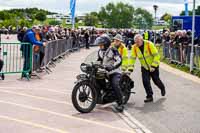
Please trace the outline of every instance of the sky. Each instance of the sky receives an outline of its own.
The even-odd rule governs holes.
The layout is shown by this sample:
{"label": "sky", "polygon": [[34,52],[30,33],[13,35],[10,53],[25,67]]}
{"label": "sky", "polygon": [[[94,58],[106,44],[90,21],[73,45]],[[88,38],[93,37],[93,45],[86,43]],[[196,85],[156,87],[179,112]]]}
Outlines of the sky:
{"label": "sky", "polygon": [[[78,15],[82,15],[89,12],[94,11],[99,11],[102,6],[104,6],[110,2],[112,2],[116,3],[122,1],[125,3],[131,4],[132,6],[136,8],[140,7],[145,9],[149,11],[153,14],[154,13],[153,6],[155,4],[159,6],[157,14],[158,16],[162,16],[165,12],[169,13],[173,15],[179,15],[182,10],[184,10],[184,0],[77,0],[76,14]],[[0,10],[6,9],[17,8],[28,8],[35,7],[45,9],[51,11],[65,14],[70,12],[69,7],[70,0],[0,0]],[[192,10],[192,0],[189,0],[189,10]],[[196,0],[196,5],[200,5],[200,0]]]}

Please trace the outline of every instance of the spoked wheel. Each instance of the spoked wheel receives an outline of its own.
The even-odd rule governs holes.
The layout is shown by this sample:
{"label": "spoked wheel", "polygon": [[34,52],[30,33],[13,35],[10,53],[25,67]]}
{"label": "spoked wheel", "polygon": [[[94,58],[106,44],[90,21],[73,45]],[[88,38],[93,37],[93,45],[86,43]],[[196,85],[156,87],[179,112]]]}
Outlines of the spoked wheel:
{"label": "spoked wheel", "polygon": [[75,85],[75,86],[72,93],[72,101],[73,105],[76,109],[78,111],[82,113],[88,113],[90,112],[95,108],[97,100],[95,99],[97,99],[97,95],[96,91],[88,81],[83,81],[79,83]]}

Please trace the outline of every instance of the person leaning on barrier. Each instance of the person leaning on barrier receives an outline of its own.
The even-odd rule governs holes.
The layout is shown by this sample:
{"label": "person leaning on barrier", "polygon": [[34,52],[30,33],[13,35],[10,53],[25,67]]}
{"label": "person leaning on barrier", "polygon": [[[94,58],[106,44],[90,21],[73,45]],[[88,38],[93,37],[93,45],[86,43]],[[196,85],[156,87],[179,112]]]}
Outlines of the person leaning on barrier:
{"label": "person leaning on barrier", "polygon": [[[40,67],[36,69],[39,69],[38,72],[42,72],[43,69],[41,68],[43,60],[45,55],[44,51],[44,47],[42,46],[36,46],[38,45],[34,46],[34,52],[37,53],[38,53],[39,57],[39,61],[38,59],[39,63],[38,62],[39,66],[37,67]],[[36,29],[36,32],[35,36],[36,40],[42,42],[46,42],[46,40],[47,39],[43,38],[42,34],[41,29]]]}
{"label": "person leaning on barrier", "polygon": [[165,87],[161,80],[160,81],[159,72],[160,56],[155,46],[152,42],[145,40],[143,40],[143,37],[139,34],[137,34],[134,38],[135,43],[132,47],[131,52],[131,56],[129,62],[129,66],[128,70],[131,72],[133,72],[134,67],[137,57],[140,61],[142,74],[143,84],[147,95],[145,101],[144,99],[145,104],[147,102],[152,102],[153,100],[153,92],[150,81],[152,77],[153,82],[159,87],[161,91],[161,95],[164,96],[166,95]]}
{"label": "person leaning on barrier", "polygon": [[[45,43],[38,41],[37,41],[35,36],[38,31],[37,29],[39,28],[37,26],[33,26],[33,28],[28,30],[27,31],[23,39],[24,44],[25,43],[29,43],[32,45],[29,45],[23,44],[22,48],[24,60],[24,64],[23,69],[22,78],[24,77],[31,76],[32,70],[31,71],[30,68],[31,60],[30,60],[32,55],[31,54],[31,50],[33,45],[41,46],[45,46],[48,44],[44,42]],[[26,72],[28,71],[30,70],[30,73],[29,71],[29,75],[28,76]]]}
{"label": "person leaning on barrier", "polygon": [[121,55],[122,61],[121,69],[124,71],[126,71],[128,68],[128,51],[125,45],[126,44],[121,43],[123,42],[122,37],[120,34],[117,34],[114,38],[113,37],[114,41],[111,45],[113,47],[117,48],[120,55]]}

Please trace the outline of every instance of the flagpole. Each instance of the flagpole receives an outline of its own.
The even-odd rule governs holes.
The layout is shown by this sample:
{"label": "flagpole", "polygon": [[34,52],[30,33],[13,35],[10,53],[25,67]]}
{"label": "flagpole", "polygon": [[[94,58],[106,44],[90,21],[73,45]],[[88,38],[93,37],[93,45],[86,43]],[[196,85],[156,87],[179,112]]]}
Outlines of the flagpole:
{"label": "flagpole", "polygon": [[190,72],[194,71],[193,70],[194,62],[194,44],[195,30],[195,0],[193,0],[193,13],[192,26],[192,44],[191,49],[190,62]]}

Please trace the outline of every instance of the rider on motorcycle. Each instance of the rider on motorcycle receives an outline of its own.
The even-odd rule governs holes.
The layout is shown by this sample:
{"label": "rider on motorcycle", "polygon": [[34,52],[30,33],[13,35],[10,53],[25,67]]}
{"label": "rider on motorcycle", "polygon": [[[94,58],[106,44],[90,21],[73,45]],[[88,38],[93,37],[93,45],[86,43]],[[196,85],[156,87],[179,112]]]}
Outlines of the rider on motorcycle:
{"label": "rider on motorcycle", "polygon": [[120,80],[121,76],[121,72],[120,67],[122,63],[122,59],[117,49],[111,46],[111,40],[109,36],[105,34],[102,35],[96,39],[95,44],[96,44],[100,46],[100,48],[98,52],[98,59],[104,67],[107,72],[108,70],[109,80],[111,81],[111,85],[112,87],[115,91],[117,98],[117,105],[115,108],[117,111],[122,112],[124,108],[123,103],[123,95],[121,91],[121,89],[119,85]]}

